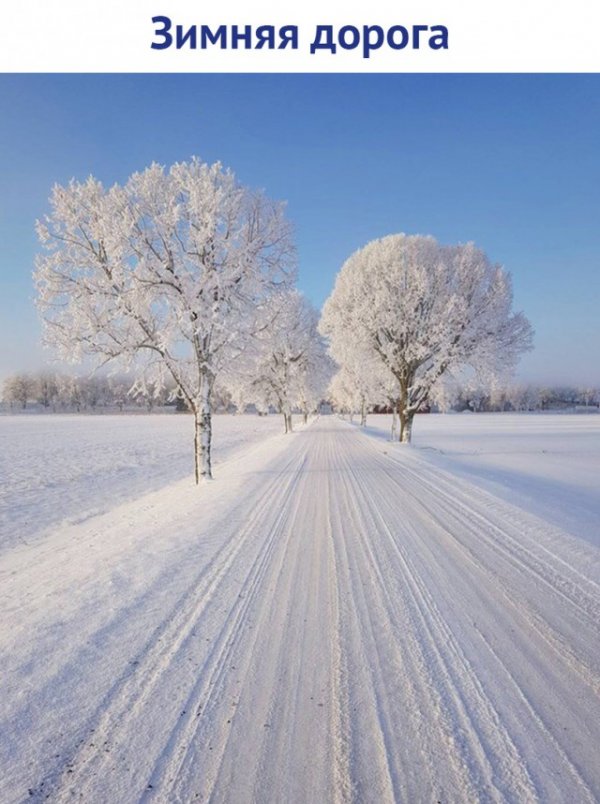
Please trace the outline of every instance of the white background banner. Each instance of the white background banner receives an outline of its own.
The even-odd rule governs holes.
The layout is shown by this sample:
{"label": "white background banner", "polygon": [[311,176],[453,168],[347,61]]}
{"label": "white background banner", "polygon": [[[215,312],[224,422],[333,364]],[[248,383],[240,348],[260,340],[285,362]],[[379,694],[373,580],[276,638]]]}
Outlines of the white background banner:
{"label": "white background banner", "polygon": [[[600,72],[600,48],[597,43],[600,26],[600,3],[584,0],[552,4],[538,0],[508,0],[489,2],[478,0],[432,0],[416,2],[323,3],[285,4],[278,2],[225,2],[205,4],[186,0],[30,0],[5,3],[3,44],[0,53],[1,72],[467,72]],[[298,49],[276,47],[255,48],[255,30],[261,26],[274,26],[277,35],[282,26],[298,26]],[[335,43],[340,29],[349,26],[344,41],[348,47],[320,48],[310,53],[318,26],[331,26]],[[432,49],[429,44],[430,33],[420,33],[418,48],[414,46],[413,26],[445,26],[448,30],[448,48]],[[172,46],[153,50],[151,43],[166,41],[154,31],[162,26],[151,22],[156,15],[171,19]],[[201,25],[213,32],[225,25],[228,45],[210,44],[200,47]],[[232,26],[252,28],[252,47],[231,48]],[[183,34],[196,25],[198,39],[196,48],[190,47],[191,38],[176,48],[177,25]],[[365,28],[372,44],[377,44],[383,31],[384,41],[364,58]],[[390,46],[385,34],[398,25]],[[409,33],[408,44],[402,48],[402,29]],[[355,35],[351,28],[357,29],[361,40],[353,47]]]}

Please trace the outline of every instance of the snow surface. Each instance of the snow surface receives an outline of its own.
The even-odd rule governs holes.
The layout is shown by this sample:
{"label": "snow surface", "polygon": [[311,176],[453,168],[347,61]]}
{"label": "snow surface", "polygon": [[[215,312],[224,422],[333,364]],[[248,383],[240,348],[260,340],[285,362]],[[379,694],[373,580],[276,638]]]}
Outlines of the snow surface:
{"label": "snow surface", "polygon": [[[80,523],[62,524],[30,544],[20,543],[0,555],[0,648],[4,660],[0,692],[0,801],[171,802],[298,802],[489,801],[592,802],[600,799],[600,550],[448,468],[445,457],[425,447],[425,416],[414,428],[422,449],[395,446],[328,415],[297,434],[263,439],[220,466],[219,479],[196,490],[187,478],[118,505]],[[487,419],[491,442],[507,444],[511,430],[493,439],[505,418]],[[455,417],[446,417],[449,430],[469,426]],[[484,430],[469,445],[483,451]]]}
{"label": "snow surface", "polygon": [[[535,514],[551,524],[560,526],[573,535],[600,545],[600,414],[564,414],[556,413],[512,414],[464,413],[451,415],[417,415],[413,431],[413,446],[423,459],[431,462]],[[367,432],[388,440],[392,422],[392,416],[368,416]]]}
{"label": "snow surface", "polygon": [[[0,417],[0,551],[15,544],[31,541],[52,525],[67,524],[87,519],[148,491],[155,490],[186,476],[193,477],[194,466],[193,441],[194,433],[193,416],[168,413],[141,415],[40,415]],[[281,431],[283,427],[282,417],[249,415],[240,416],[216,415],[213,420],[213,460],[216,467],[237,450]]]}

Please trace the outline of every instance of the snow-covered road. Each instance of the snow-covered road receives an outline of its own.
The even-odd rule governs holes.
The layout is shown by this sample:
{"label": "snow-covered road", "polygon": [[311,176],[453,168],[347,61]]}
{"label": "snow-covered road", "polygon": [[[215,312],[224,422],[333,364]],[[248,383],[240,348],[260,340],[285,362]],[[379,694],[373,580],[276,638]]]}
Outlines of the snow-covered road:
{"label": "snow-covered road", "polygon": [[302,432],[273,438],[248,450],[243,460],[223,464],[217,481],[197,491],[183,481],[4,555],[1,562],[3,671],[0,692],[0,801],[171,802],[292,802],[493,801],[592,802],[600,799],[600,554],[597,547],[575,538],[435,465],[366,435],[332,417],[324,417]]}

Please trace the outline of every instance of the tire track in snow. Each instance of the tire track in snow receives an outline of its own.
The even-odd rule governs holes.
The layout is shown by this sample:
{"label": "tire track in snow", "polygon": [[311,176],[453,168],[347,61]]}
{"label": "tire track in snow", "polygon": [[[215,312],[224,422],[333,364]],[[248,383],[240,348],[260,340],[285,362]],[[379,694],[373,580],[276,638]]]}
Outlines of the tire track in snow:
{"label": "tire track in snow", "polygon": [[[530,625],[562,659],[568,656],[571,665],[591,687],[595,694],[600,694],[600,657],[594,649],[600,638],[600,585],[543,544],[547,529],[540,526],[539,521],[525,514],[517,523],[518,534],[508,532],[516,512],[507,504],[499,502],[478,488],[469,488],[472,499],[465,503],[463,491],[448,481],[446,472],[426,466],[415,469],[411,463],[401,463],[401,472],[390,470],[389,461],[384,458],[386,474],[393,484],[414,503],[410,516],[427,519],[427,527],[438,527],[448,537],[444,549],[452,550],[453,546],[462,551],[462,562],[467,561],[487,574],[487,580],[497,585],[507,606],[516,606],[520,600],[520,612]],[[588,640],[577,639],[578,653],[573,640],[567,641],[563,633],[548,620],[549,607],[544,605],[536,579],[545,586],[546,600],[554,602],[557,594],[574,609],[569,619],[576,634],[584,627],[589,629]],[[501,584],[499,580],[500,566],[498,560],[506,562],[524,578],[521,585],[517,585],[515,572],[505,572]],[[482,505],[504,523],[501,528],[486,514],[474,508]],[[496,557],[484,564],[482,551],[486,546]],[[525,548],[523,541],[532,542],[533,549]],[[543,560],[534,554],[535,547],[542,553]],[[527,593],[535,589],[535,597]],[[560,607],[564,621],[565,609]]]}
{"label": "tire track in snow", "polygon": [[[65,766],[58,771],[57,777],[49,776],[33,788],[32,800],[45,798],[49,791],[59,800],[73,796],[71,791],[83,787],[92,780],[110,772],[113,768],[114,756],[128,741],[130,724],[143,714],[164,675],[169,673],[179,654],[195,636],[198,622],[218,587],[230,572],[234,563],[255,533],[262,518],[270,514],[273,493],[281,488],[281,478],[277,476],[265,487],[241,532],[234,531],[179,599],[169,615],[162,619],[143,649],[133,661],[136,668],[133,673],[129,667],[116,681],[98,707],[96,715],[86,724],[77,744]],[[290,457],[282,471],[287,472],[296,463],[296,471],[291,471],[285,491],[290,496],[304,457],[301,453]]]}
{"label": "tire track in snow", "polygon": [[[405,553],[398,548],[374,498],[374,485],[368,473],[361,473],[356,467],[361,461],[358,454],[354,462],[348,462],[347,472],[351,482],[353,499],[360,501],[357,511],[364,521],[366,563],[371,565],[375,579],[374,588],[384,590],[380,598],[387,610],[390,639],[396,638],[399,651],[411,654],[410,662],[421,682],[421,688],[415,688],[411,704],[421,711],[425,706],[430,709],[428,720],[434,724],[427,732],[421,750],[431,750],[431,743],[442,734],[455,775],[454,790],[460,789],[463,800],[472,800],[482,790],[495,790],[497,779],[487,753],[512,758],[510,771],[504,774],[513,793],[531,793],[533,788],[526,774],[522,770],[508,735],[501,728],[497,715],[479,687],[473,674],[421,579]],[[393,546],[392,555],[395,563],[383,563],[383,540]],[[435,770],[431,768],[431,795],[441,795],[439,788],[435,790]],[[403,636],[396,635],[396,623],[408,619]],[[419,795],[419,789],[404,791],[403,800]],[[406,776],[407,768],[402,768],[397,775]],[[501,796],[501,790],[496,788],[496,796]],[[417,784],[424,786],[422,777]]]}
{"label": "tire track in snow", "polygon": [[[312,444],[288,522],[286,538],[265,582],[263,594],[253,612],[255,641],[246,647],[246,681],[239,691],[239,704],[235,709],[231,726],[219,755],[219,764],[209,799],[216,802],[225,801],[347,801],[344,745],[339,734],[340,702],[339,698],[335,596],[337,592],[335,569],[331,562],[331,548],[327,522],[323,515],[328,509],[322,502],[327,490],[327,477],[322,471],[325,445],[320,439]],[[251,744],[254,757],[246,766],[243,759]],[[189,787],[184,776],[177,787],[184,794]],[[319,478],[320,495],[315,495],[315,480]]]}
{"label": "tire track in snow", "polygon": [[[289,504],[300,478],[301,464],[293,474],[293,478],[278,501],[281,507],[274,520],[268,523],[266,537],[261,540],[261,547],[246,577],[236,601],[227,615],[210,654],[203,666],[202,670],[185,703],[185,714],[170,734],[164,750],[150,774],[149,790],[143,795],[141,801],[160,801],[185,802],[195,798],[206,799],[211,796],[219,762],[224,746],[219,744],[219,727],[216,723],[216,715],[226,695],[225,689],[231,669],[243,678],[257,637],[247,637],[247,616],[256,600],[264,591],[263,587],[275,560],[275,552],[285,555],[287,544],[285,537],[286,524],[291,515]],[[197,759],[201,749],[212,751],[211,761],[205,760],[202,772],[202,789],[192,792],[198,774]],[[268,509],[273,507],[273,493],[271,491]],[[259,529],[262,523],[259,519],[252,527]],[[256,634],[257,626],[254,620],[252,630]],[[267,510],[265,518],[269,518],[271,511]]]}
{"label": "tire track in snow", "polygon": [[[570,665],[591,688],[596,695],[600,695],[600,657],[593,649],[600,639],[600,593],[596,598],[591,590],[600,588],[593,580],[576,571],[578,577],[587,582],[584,590],[573,580],[562,575],[560,569],[566,562],[558,556],[559,569],[546,565],[520,544],[518,536],[509,533],[506,526],[502,528],[488,517],[461,501],[458,490],[452,495],[446,490],[442,491],[430,478],[424,479],[410,468],[402,480],[387,472],[393,483],[409,493],[414,518],[425,518],[426,526],[436,528],[445,540],[445,550],[456,552],[457,564],[469,563],[487,578],[478,579],[482,588],[488,583],[495,586],[505,605],[516,610],[531,629],[539,634],[560,659],[568,659]],[[562,631],[549,620],[550,609],[543,601],[554,600],[557,594],[561,598],[560,609],[564,621],[565,604],[574,608],[569,618],[579,636],[576,642],[566,640],[563,632],[565,623],[561,621]],[[522,522],[520,532],[523,540],[529,535],[528,526]],[[511,571],[505,571],[500,578],[503,559],[507,562]],[[520,584],[516,583],[515,569],[524,578]],[[581,638],[581,629],[587,629],[587,640]],[[482,555],[485,548],[493,554],[491,558]],[[544,587],[541,591],[536,580],[540,581]],[[522,552],[527,556],[526,560],[521,559]],[[536,598],[532,598],[531,590],[535,591]],[[541,547],[549,555],[555,555]],[[507,540],[510,547],[503,545]]]}
{"label": "tire track in snow", "polygon": [[[573,543],[573,538],[526,513],[496,498],[478,487],[463,481],[459,483],[445,471],[420,460],[417,465],[411,456],[385,457],[369,438],[362,438],[383,464],[388,475],[404,492],[410,490],[413,499],[440,504],[445,501],[445,515],[471,522],[492,547],[500,552],[519,569],[524,568],[548,587],[552,594],[561,594],[579,613],[596,621],[600,620],[600,582],[589,575],[589,566],[585,569],[575,566],[572,553],[563,547],[563,556],[545,544],[553,536],[557,543]],[[596,553],[594,566],[600,569],[600,564]],[[402,472],[394,474],[390,470],[394,466]],[[498,519],[502,521],[502,528],[497,525]],[[468,487],[468,499],[464,490]],[[478,508],[486,510],[483,515]]]}
{"label": "tire track in snow", "polygon": [[[382,629],[380,606],[371,604],[370,593],[379,579],[371,576],[366,581],[361,578],[369,569],[368,565],[359,566],[362,556],[359,545],[354,540],[361,523],[350,497],[343,496],[346,503],[343,507],[334,501],[332,516],[336,531],[337,564],[340,568],[340,580],[344,585],[345,598],[340,621],[342,648],[348,682],[349,733],[347,734],[352,800],[362,802],[404,800],[405,783],[396,767],[406,753],[402,745],[396,743],[393,737],[395,716],[389,701],[390,691],[385,688],[385,668],[393,666],[398,676],[407,674],[403,656],[392,650],[388,638],[383,646],[377,636]],[[337,484],[348,489],[347,479],[341,474]],[[410,719],[412,708],[409,706],[406,711]]]}
{"label": "tire track in snow", "polygon": [[[530,610],[529,603],[517,589],[511,588],[508,579],[501,578],[470,553],[461,552],[455,533],[436,519],[446,559],[455,556],[450,566],[461,576],[457,585],[469,587],[471,598],[477,598],[480,604],[463,608],[473,611],[478,620],[472,626],[497,662],[495,672],[508,676],[516,696],[522,703],[528,717],[520,716],[526,726],[513,721],[513,729],[519,725],[524,736],[523,745],[531,742],[532,723],[539,731],[547,750],[552,750],[555,758],[544,773],[537,773],[537,783],[542,789],[540,799],[562,801],[562,795],[553,790],[552,777],[554,768],[558,767],[571,778],[570,791],[578,790],[577,801],[595,801],[596,796],[586,779],[586,771],[594,767],[594,738],[590,735],[576,747],[571,738],[565,747],[556,735],[564,738],[565,723],[590,721],[590,703],[597,705],[598,673],[581,663],[564,639],[556,638],[543,619]],[[575,693],[573,686],[578,675],[594,693],[591,700],[583,689]],[[493,634],[495,643],[503,642],[503,649],[494,648],[488,634]],[[546,690],[552,690],[554,701],[542,700]],[[425,516],[428,531],[432,534],[430,511]],[[435,565],[435,558],[429,550],[429,566]],[[516,645],[519,650],[521,661],[515,662]],[[418,511],[414,511],[412,522],[418,521]],[[418,501],[412,497],[411,506],[418,506]],[[597,636],[592,638],[591,645],[598,644]],[[565,602],[559,595],[559,602],[562,606]],[[472,567],[470,572],[465,571],[466,566]],[[544,641],[536,643],[536,637]]]}
{"label": "tire track in snow", "polygon": [[[388,465],[388,476],[397,489],[406,493],[407,519],[413,530],[422,520],[424,539],[415,532],[414,544],[423,546],[431,543],[433,534],[443,534],[440,542],[433,542],[441,551],[446,567],[462,571],[464,584],[474,591],[480,590],[479,598],[484,607],[474,610],[478,617],[488,609],[488,627],[493,634],[502,635],[501,623],[489,615],[500,600],[501,612],[508,611],[512,626],[519,625],[519,634],[527,634],[526,641],[537,632],[553,650],[549,656],[542,645],[538,647],[539,656],[532,656],[550,676],[534,685],[529,678],[529,688],[531,692],[549,688],[554,690],[558,700],[553,705],[554,709],[562,707],[565,718],[577,719],[569,710],[575,706],[583,723],[591,721],[590,713],[580,706],[578,699],[569,688],[573,680],[572,672],[577,672],[595,692],[598,682],[598,673],[579,662],[575,665],[572,660],[574,653],[564,640],[550,639],[547,632],[541,632],[539,620],[532,617],[527,602],[520,601],[515,589],[508,592],[503,585],[511,576],[502,579],[481,562],[481,549],[486,543],[487,536],[480,530],[473,530],[474,541],[469,552],[462,550],[461,532],[470,521],[468,517],[460,518],[460,512],[470,513],[469,506],[457,502],[447,494],[443,496],[445,517],[436,512],[440,498],[432,484],[422,483],[422,477],[409,466],[405,472],[390,472],[388,460],[382,458]],[[554,748],[556,764],[571,777],[571,790],[577,789],[580,800],[594,800],[595,794],[585,777],[595,765],[593,753],[594,739],[589,734],[579,748],[585,747],[588,757],[583,762],[576,749],[566,750],[555,735],[557,729],[563,737],[559,719],[554,715],[554,731],[547,724],[543,706],[534,707],[497,649],[494,655],[499,664],[499,671],[509,676],[517,697],[521,699],[531,718],[537,725],[547,745]],[[565,584],[559,584],[556,601],[562,612],[572,602],[563,595]],[[559,660],[566,668],[566,682],[554,673],[554,665]],[[429,548],[424,566],[431,567],[440,562]],[[556,794],[550,782],[542,796],[542,800],[561,800],[547,796]],[[546,774],[538,775],[538,783],[546,784],[554,768],[549,767]],[[491,521],[494,535],[500,537],[504,531]],[[436,582],[445,575],[442,571],[438,578],[429,580],[429,588],[436,588]],[[598,645],[596,622],[590,646]],[[386,509],[386,499],[381,495],[378,507],[381,511]],[[466,565],[476,569],[477,576],[465,572]],[[585,605],[580,611],[589,617],[589,606]],[[487,520],[485,516],[478,515],[482,528]],[[511,537],[516,551],[519,547],[516,537]],[[598,702],[595,695],[590,699],[588,694],[587,702]],[[457,488],[454,496],[463,496]],[[545,584],[544,589],[552,589],[551,584]],[[432,523],[436,525],[437,531],[432,529]],[[491,649],[488,638],[485,644]],[[477,631],[484,638],[481,628]],[[490,589],[497,595],[496,601]],[[589,602],[595,605],[592,597]]]}
{"label": "tire track in snow", "polygon": [[[462,562],[469,562],[483,576],[481,583],[490,583],[495,586],[506,607],[514,609],[517,614],[525,620],[529,629],[538,634],[561,660],[567,659],[571,668],[589,685],[595,695],[600,695],[600,679],[598,661],[594,653],[586,654],[577,651],[575,644],[566,640],[563,632],[550,621],[547,611],[540,604],[538,578],[544,583],[546,596],[556,594],[561,598],[561,604],[573,605],[577,613],[569,618],[575,623],[578,632],[585,628],[592,633],[587,645],[592,647],[599,638],[600,609],[597,615],[593,610],[598,607],[591,596],[586,595],[584,604],[576,599],[577,589],[560,580],[554,587],[551,575],[542,578],[542,569],[538,566],[532,571],[526,562],[521,562],[515,553],[497,549],[497,538],[501,538],[506,533],[481,515],[477,514],[480,527],[465,526],[465,521],[460,522],[463,533],[470,533],[479,540],[479,553],[455,536],[456,528],[448,529],[448,520],[454,520],[455,526],[460,520],[456,517],[448,498],[442,502],[439,498],[427,512],[428,523],[440,529],[447,538],[447,549],[460,555]],[[520,586],[516,584],[514,575],[507,574],[500,580],[497,558],[505,558],[525,576]],[[481,549],[484,542],[496,555],[496,561],[482,561]],[[539,600],[534,602],[526,592],[534,588]],[[581,638],[576,645],[581,646]],[[568,588],[571,594],[564,592]]]}
{"label": "tire track in snow", "polygon": [[535,797],[536,791],[522,762],[518,751],[492,703],[485,693],[470,663],[459,645],[447,620],[442,614],[429,588],[410,557],[406,543],[412,535],[410,525],[402,530],[405,542],[395,537],[383,516],[381,507],[383,492],[381,488],[372,488],[367,498],[371,515],[379,536],[387,536],[386,548],[396,559],[403,571],[402,582],[410,596],[407,605],[413,617],[412,634],[421,636],[415,647],[422,653],[426,670],[437,695],[448,742],[457,749],[456,766],[469,769],[469,785],[476,788],[463,790],[466,799],[483,793],[498,798],[506,796],[519,800]]}
{"label": "tire track in snow", "polygon": [[[333,501],[335,490],[331,477],[326,487],[326,508],[329,513],[327,517],[326,536],[328,546],[330,571],[329,584],[333,591],[332,600],[332,612],[333,630],[335,635],[333,645],[333,699],[336,705],[332,708],[332,733],[334,737],[334,804],[346,804],[353,799],[352,779],[350,761],[350,744],[351,720],[349,691],[351,680],[348,658],[345,654],[342,636],[342,617],[343,603],[339,560],[337,555],[333,523]],[[331,445],[329,441],[328,458],[331,459]]]}

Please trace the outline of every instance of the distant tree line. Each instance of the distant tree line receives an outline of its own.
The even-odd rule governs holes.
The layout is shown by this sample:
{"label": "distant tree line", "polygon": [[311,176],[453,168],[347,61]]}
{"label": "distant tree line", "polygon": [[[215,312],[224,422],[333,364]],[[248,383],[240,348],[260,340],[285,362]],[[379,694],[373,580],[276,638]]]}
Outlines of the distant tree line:
{"label": "distant tree line", "polygon": [[[550,410],[570,410],[577,408],[600,409],[600,388],[568,386],[564,385],[548,386],[529,384],[509,384],[492,388],[488,388],[472,383],[463,385],[441,386],[422,406],[419,412],[462,412],[466,411],[479,412],[530,412]],[[390,406],[383,401],[371,405],[370,410],[375,413],[384,412],[392,412]]]}
{"label": "distant tree line", "polygon": [[504,387],[489,389],[474,387],[460,387],[446,400],[440,399],[437,408],[444,410],[454,410],[459,411],[470,410],[478,412],[528,411],[571,409],[577,407],[600,408],[600,388],[567,386],[562,385],[552,386],[542,386],[527,384],[515,384]]}
{"label": "distant tree line", "polygon": [[[100,374],[88,376],[44,370],[11,374],[2,383],[0,400],[4,409],[14,413],[32,409],[48,413],[148,411],[169,407],[179,412],[191,412],[188,403],[174,382],[154,383],[140,380],[125,374],[110,375]],[[288,361],[283,352],[275,349],[275,339],[271,340],[270,360],[265,360],[253,371],[251,365],[247,377],[238,373],[227,376],[213,386],[211,393],[212,408],[219,412],[244,413],[249,407],[262,416],[270,412],[284,412],[290,418],[292,411],[302,414],[304,420],[318,408],[331,373],[330,364],[323,347],[315,350],[311,362],[299,367],[295,352]],[[312,368],[312,372],[305,371],[307,366]]]}
{"label": "distant tree line", "polygon": [[[141,384],[125,374],[87,376],[42,370],[29,373],[16,373],[3,380],[1,400],[5,409],[14,412],[34,408],[47,412],[79,412],[141,410],[151,411],[158,408],[171,407],[180,411],[188,411],[187,405],[173,383],[159,386],[149,383]],[[472,384],[442,389],[422,406],[421,412],[475,411],[482,412],[534,411],[569,409],[577,407],[600,408],[600,387],[544,386],[529,384],[512,384],[491,389]],[[256,381],[245,383],[238,382],[216,385],[213,391],[213,407],[217,411],[244,412],[250,404],[260,413],[280,409],[274,392],[278,387],[276,383],[268,384],[269,373],[265,372],[256,376],[262,377],[262,385]],[[390,412],[391,408],[383,388],[381,393],[370,398],[364,407],[371,412]],[[318,387],[310,404],[303,404],[304,397],[300,394],[290,403],[290,407],[303,413],[313,410],[318,406]],[[333,393],[330,398],[338,412],[362,414],[361,403],[337,404]]]}
{"label": "distant tree line", "polygon": [[[442,412],[525,412],[585,409],[591,411],[600,410],[600,387],[581,387],[560,385],[552,386],[542,386],[530,384],[510,384],[488,388],[469,383],[463,385],[441,385],[419,408],[419,413]],[[395,413],[392,399],[386,393],[385,387],[381,387],[377,393],[370,396],[353,394],[339,384],[336,377],[331,385],[333,409],[352,420],[355,415],[360,417],[360,423],[365,426],[368,413]]]}
{"label": "distant tree line", "polygon": [[[125,374],[84,376],[43,370],[29,373],[21,372],[6,377],[2,386],[2,402],[5,408],[15,412],[34,407],[49,413],[69,412],[76,413],[100,410],[123,411],[128,409],[152,411],[157,408],[171,407],[182,412],[189,409],[173,383],[159,386],[148,383],[141,385]],[[511,384],[503,387],[487,388],[474,384],[464,384],[442,389],[421,407],[421,411],[458,411],[491,412],[557,410],[579,407],[600,408],[600,388],[564,385],[546,386],[526,384]],[[257,392],[257,382],[245,384],[239,382],[216,386],[213,392],[215,411],[243,412],[251,404],[260,414],[279,409],[271,393]],[[372,412],[387,412],[390,407],[383,392],[379,397],[369,399],[365,407]],[[335,403],[335,395],[331,397],[338,412],[361,414],[360,405]],[[302,394],[289,405],[302,412],[315,409],[317,390],[310,405],[302,405]]]}
{"label": "distant tree line", "polygon": [[44,370],[32,373],[15,373],[5,379],[2,388],[2,401],[4,406],[14,411],[23,410],[34,406],[48,412],[88,412],[103,408],[107,408],[122,411],[127,407],[132,407],[151,410],[156,407],[176,404],[176,395],[173,388],[141,388],[136,386],[131,378],[124,375],[113,376],[95,375],[90,377]]}

